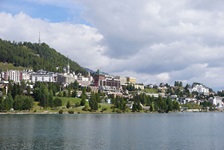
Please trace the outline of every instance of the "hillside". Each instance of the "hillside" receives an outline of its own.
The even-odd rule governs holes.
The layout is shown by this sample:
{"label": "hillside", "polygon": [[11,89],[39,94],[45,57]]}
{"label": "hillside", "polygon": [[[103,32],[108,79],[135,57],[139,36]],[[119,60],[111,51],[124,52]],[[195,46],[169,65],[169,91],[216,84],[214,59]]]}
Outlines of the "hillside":
{"label": "hillside", "polygon": [[[35,71],[42,69],[46,70],[47,71],[59,72],[63,72],[63,67],[66,67],[68,63],[68,58],[63,55],[59,53],[54,49],[49,47],[47,44],[43,43],[40,45],[36,43],[24,42],[25,43],[19,42],[19,43],[7,41],[0,39],[0,62],[6,63],[5,62],[13,64],[16,67],[20,66],[23,67],[27,68],[31,68]],[[69,62],[71,71],[79,72],[85,74],[87,73],[85,69],[83,69],[80,65],[73,61],[69,59]],[[58,70],[55,68],[59,66]]]}
{"label": "hillside", "polygon": [[20,67],[15,67],[14,65],[10,63],[6,63],[0,62],[0,71],[11,70],[23,70],[28,69],[30,68],[26,68],[19,66]]}

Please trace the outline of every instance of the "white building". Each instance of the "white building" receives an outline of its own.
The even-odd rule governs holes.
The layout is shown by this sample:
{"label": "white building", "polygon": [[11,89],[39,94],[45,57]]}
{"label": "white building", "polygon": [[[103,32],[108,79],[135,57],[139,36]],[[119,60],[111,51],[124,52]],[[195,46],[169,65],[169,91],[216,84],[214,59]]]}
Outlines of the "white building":
{"label": "white building", "polygon": [[127,85],[127,77],[123,77],[117,76],[116,78],[120,80],[120,84],[123,85]]}
{"label": "white building", "polygon": [[61,83],[68,84],[75,82],[76,79],[77,81],[77,75],[73,74],[75,73],[71,74],[63,73],[65,74],[58,74],[57,82]]}
{"label": "white building", "polygon": [[222,100],[224,98],[217,96],[216,95],[213,99],[212,96],[209,100],[212,104],[218,108],[220,108],[224,106]]}
{"label": "white building", "polygon": [[56,82],[57,75],[52,72],[42,71],[44,70],[40,70],[35,73],[31,74],[31,80],[33,83],[38,82]]}
{"label": "white building", "polygon": [[188,90],[191,92],[198,92],[200,94],[209,95],[209,88],[206,87],[200,84],[197,84],[195,85],[191,88]]}
{"label": "white building", "polygon": [[90,86],[93,81],[93,77],[89,74],[91,73],[89,71],[88,74],[86,77],[84,76],[80,73],[79,72],[77,81],[78,82],[80,86],[85,87]]}
{"label": "white building", "polygon": [[2,72],[2,78],[5,80],[11,80],[18,83],[19,82],[22,80],[21,73],[20,71],[16,70],[8,70],[4,72]]}
{"label": "white building", "polygon": [[144,90],[144,84],[142,83],[136,83],[135,85],[134,83],[134,88],[137,89]]}
{"label": "white building", "polygon": [[32,77],[29,75],[31,74],[25,71],[22,71],[21,74],[21,79],[25,81],[30,81],[30,77]]}

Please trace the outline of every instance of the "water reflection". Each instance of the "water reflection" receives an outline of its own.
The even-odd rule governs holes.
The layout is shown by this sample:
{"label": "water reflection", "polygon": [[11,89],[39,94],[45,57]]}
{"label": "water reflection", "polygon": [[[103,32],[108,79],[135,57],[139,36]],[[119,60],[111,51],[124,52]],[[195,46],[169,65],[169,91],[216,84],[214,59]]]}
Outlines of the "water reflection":
{"label": "water reflection", "polygon": [[87,150],[91,149],[98,150],[110,149],[114,150],[139,149],[223,149],[224,145],[222,141],[224,134],[224,123],[223,119],[224,113],[177,113],[175,114],[113,114],[93,115],[95,114],[85,115],[80,114],[76,115],[0,115],[0,119],[1,123],[0,128],[0,149],[46,149],[68,149]]}

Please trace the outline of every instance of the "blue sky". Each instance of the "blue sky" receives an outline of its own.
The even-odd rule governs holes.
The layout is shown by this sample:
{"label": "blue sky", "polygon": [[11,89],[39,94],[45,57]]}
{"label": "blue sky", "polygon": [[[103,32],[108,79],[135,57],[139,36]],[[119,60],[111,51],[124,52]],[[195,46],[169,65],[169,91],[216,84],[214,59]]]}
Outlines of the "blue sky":
{"label": "blue sky", "polygon": [[224,82],[224,55],[221,54],[224,52],[224,0],[218,0],[214,1],[208,0],[180,0],[173,2],[173,0],[143,0],[139,1],[133,0],[114,0],[112,1],[104,0],[2,0],[0,2],[0,38],[13,41],[23,41],[38,42],[39,32],[41,32],[41,41],[45,42],[58,51],[84,66],[94,70],[101,69],[106,72],[116,75],[136,77],[138,82],[158,84],[162,82],[165,83],[173,84],[175,80],[181,81],[186,84],[196,82],[204,83],[206,86],[211,87],[216,90],[220,89],[224,89],[223,80]]}
{"label": "blue sky", "polygon": [[71,22],[76,23],[87,24],[85,20],[84,20],[80,17],[80,13],[82,10],[83,9],[81,5],[74,5],[71,7],[69,7],[65,5],[60,6],[60,5],[56,3],[56,5],[52,5],[52,3],[44,2],[43,3],[30,0],[1,0],[0,3],[0,10],[6,12],[8,12],[14,14],[14,15],[19,13],[22,12],[34,18],[38,18],[46,20],[50,22]]}

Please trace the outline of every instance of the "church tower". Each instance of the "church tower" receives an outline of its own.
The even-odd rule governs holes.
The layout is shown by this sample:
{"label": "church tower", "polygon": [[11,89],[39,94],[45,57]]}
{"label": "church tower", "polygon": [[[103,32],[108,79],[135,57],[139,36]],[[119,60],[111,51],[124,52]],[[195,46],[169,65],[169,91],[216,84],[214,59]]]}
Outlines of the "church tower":
{"label": "church tower", "polygon": [[40,35],[40,31],[39,34],[39,39],[38,42],[40,46],[41,44]]}
{"label": "church tower", "polygon": [[67,74],[71,73],[70,72],[70,67],[69,63],[69,59],[68,57],[68,61],[67,70]]}

